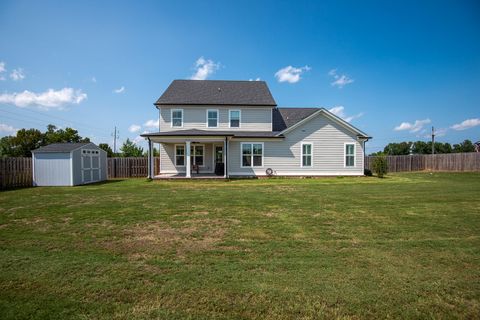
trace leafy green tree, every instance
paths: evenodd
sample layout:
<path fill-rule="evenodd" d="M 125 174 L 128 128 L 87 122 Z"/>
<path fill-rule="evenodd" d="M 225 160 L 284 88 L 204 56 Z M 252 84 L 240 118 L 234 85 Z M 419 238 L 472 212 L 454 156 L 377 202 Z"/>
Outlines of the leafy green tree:
<path fill-rule="evenodd" d="M 97 146 L 107 152 L 107 157 L 113 157 L 114 155 L 114 154 L 110 146 L 106 143 L 101 143 Z"/>
<path fill-rule="evenodd" d="M 42 145 L 42 134 L 39 130 L 35 129 L 22 129 L 17 132 L 16 136 L 10 136 L 2 138 L 0 144 L 0 154 L 5 157 L 31 157 L 31 150 L 38 148 Z"/>
<path fill-rule="evenodd" d="M 410 154 L 410 148 L 412 144 L 411 142 L 402 142 L 398 143 L 389 143 L 384 149 L 384 153 L 390 155 L 406 155 Z"/>
<path fill-rule="evenodd" d="M 47 130 L 44 134 L 43 141 L 43 145 L 47 145 L 53 143 L 65 143 L 72 142 L 76 143 L 81 142 L 90 142 L 89 138 L 83 138 L 79 135 L 77 130 L 68 127 L 64 129 L 57 129 L 56 126 L 50 124 L 47 126 Z"/>
<path fill-rule="evenodd" d="M 473 143 L 470 140 L 466 139 L 468 140 L 464 140 L 462 143 L 453 145 L 453 152 L 475 152 L 475 147 Z"/>
<path fill-rule="evenodd" d="M 0 156 L 5 157 L 31 157 L 31 150 L 33 150 L 51 143 L 70 142 L 90 142 L 89 138 L 83 138 L 79 135 L 77 130 L 70 128 L 58 129 L 53 125 L 48 125 L 45 133 L 43 133 L 37 129 L 22 129 L 18 131 L 15 136 L 8 136 L 0 139 Z"/>
<path fill-rule="evenodd" d="M 129 139 L 127 139 L 123 144 L 121 148 L 120 149 L 122 152 L 122 157 L 142 157 L 143 153 L 143 148 L 139 147 Z"/>

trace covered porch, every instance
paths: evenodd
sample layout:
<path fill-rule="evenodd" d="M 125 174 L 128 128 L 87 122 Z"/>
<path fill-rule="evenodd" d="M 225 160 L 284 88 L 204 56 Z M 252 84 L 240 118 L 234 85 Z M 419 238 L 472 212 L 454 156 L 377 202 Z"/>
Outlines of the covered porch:
<path fill-rule="evenodd" d="M 168 135 L 164 132 L 161 136 L 153 134 L 146 137 L 148 141 L 148 179 L 188 179 L 192 178 L 203 179 L 221 179 L 228 178 L 228 171 L 227 164 L 229 136 L 188 136 Z M 158 144 L 160 159 L 159 172 L 155 175 L 153 171 L 153 152 L 155 144 Z"/>

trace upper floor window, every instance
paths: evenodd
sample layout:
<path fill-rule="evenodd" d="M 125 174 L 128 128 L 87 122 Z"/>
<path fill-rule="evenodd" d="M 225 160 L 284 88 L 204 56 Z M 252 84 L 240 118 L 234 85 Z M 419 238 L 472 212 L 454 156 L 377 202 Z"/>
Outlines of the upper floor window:
<path fill-rule="evenodd" d="M 239 128 L 240 126 L 240 110 L 229 110 L 229 126 L 232 128 Z"/>
<path fill-rule="evenodd" d="M 207 127 L 218 127 L 218 110 L 207 110 Z"/>
<path fill-rule="evenodd" d="M 302 167 L 311 167 L 312 165 L 312 144 L 310 143 L 302 143 L 301 148 L 302 146 Z"/>
<path fill-rule="evenodd" d="M 171 114 L 171 126 L 174 127 L 183 127 L 183 110 L 181 109 L 172 109 Z"/>
<path fill-rule="evenodd" d="M 348 167 L 354 167 L 355 165 L 355 144 L 351 143 L 346 143 L 345 146 L 345 166 Z"/>

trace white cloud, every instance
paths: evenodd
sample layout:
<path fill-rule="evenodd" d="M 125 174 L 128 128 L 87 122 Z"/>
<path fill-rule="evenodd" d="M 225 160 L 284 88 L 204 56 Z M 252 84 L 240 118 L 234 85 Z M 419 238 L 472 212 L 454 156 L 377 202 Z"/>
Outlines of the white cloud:
<path fill-rule="evenodd" d="M 261 80 L 260 77 L 258 77 L 255 79 L 250 78 L 249 81 L 260 81 Z"/>
<path fill-rule="evenodd" d="M 0 94 L 0 103 L 8 104 L 12 104 L 18 107 L 36 106 L 43 109 L 50 109 L 54 108 L 61 109 L 68 104 L 78 104 L 87 99 L 87 95 L 80 90 L 75 90 L 72 88 L 64 88 L 59 90 L 48 89 L 47 91 L 40 93 L 36 93 L 26 90 L 20 93 L 14 93 L 10 94 L 8 93 Z"/>
<path fill-rule="evenodd" d="M 473 119 L 468 119 L 458 124 L 454 124 L 451 128 L 458 131 L 463 130 L 465 130 L 480 125 L 480 118 L 471 118 Z"/>
<path fill-rule="evenodd" d="M 92 77 L 91 80 L 93 83 L 96 83 L 97 81 L 96 77 Z"/>
<path fill-rule="evenodd" d="M 301 80 L 301 75 L 305 72 L 311 70 L 310 66 L 306 66 L 298 68 L 292 66 L 288 66 L 283 68 L 279 70 L 275 73 L 275 77 L 276 77 L 278 82 L 282 82 L 295 83 Z"/>
<path fill-rule="evenodd" d="M 155 120 L 148 120 L 148 121 L 144 123 L 144 126 L 151 129 L 158 129 L 159 127 L 159 119 Z"/>
<path fill-rule="evenodd" d="M 145 142 L 145 138 L 144 138 L 139 135 L 137 136 L 131 141 L 135 144 L 140 145 L 144 143 Z"/>
<path fill-rule="evenodd" d="M 18 130 L 18 129 L 6 124 L 0 123 L 0 132 L 4 132 L 8 134 L 15 134 Z"/>
<path fill-rule="evenodd" d="M 0 81 L 6 80 L 5 76 L 2 75 L 2 73 L 6 72 L 5 63 L 6 62 L 0 61 Z"/>
<path fill-rule="evenodd" d="M 204 80 L 206 79 L 217 70 L 220 68 L 220 63 L 216 63 L 213 61 L 209 59 L 205 59 L 204 57 L 201 57 L 196 61 L 195 66 L 195 73 L 189 78 L 192 80 Z"/>
<path fill-rule="evenodd" d="M 355 119 L 360 118 L 362 115 L 363 117 L 363 112 L 359 113 L 355 115 L 347 116 L 345 113 L 345 108 L 342 106 L 336 106 L 328 110 L 330 112 L 348 122 L 350 122 Z"/>
<path fill-rule="evenodd" d="M 25 76 L 24 72 L 22 68 L 17 68 L 19 69 L 15 69 L 11 72 L 10 77 L 12 80 L 17 81 L 23 80 L 25 77 Z"/>
<path fill-rule="evenodd" d="M 141 128 L 141 126 L 139 125 L 133 124 L 128 128 L 129 132 L 135 133 L 133 132 L 138 132 Z"/>
<path fill-rule="evenodd" d="M 425 125 L 430 123 L 431 121 L 429 118 L 422 120 L 417 120 L 413 123 L 406 122 L 402 122 L 402 123 L 393 129 L 396 131 L 403 131 L 408 130 L 408 131 L 413 133 L 422 130 Z"/>
<path fill-rule="evenodd" d="M 337 86 L 338 88 L 342 88 L 346 85 L 354 82 L 354 80 L 343 74 L 341 75 L 337 74 L 337 69 L 331 69 L 328 74 L 333 77 L 334 81 L 332 82 L 331 83 L 332 86 Z"/>
<path fill-rule="evenodd" d="M 115 91 L 113 92 L 119 94 L 125 92 L 125 88 L 123 85 L 121 88 L 113 90 Z"/>

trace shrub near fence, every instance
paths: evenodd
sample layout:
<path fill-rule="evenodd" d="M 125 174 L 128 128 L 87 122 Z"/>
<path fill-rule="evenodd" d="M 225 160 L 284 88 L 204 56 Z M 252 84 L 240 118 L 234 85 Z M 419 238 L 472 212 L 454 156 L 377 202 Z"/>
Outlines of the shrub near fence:
<path fill-rule="evenodd" d="M 458 153 L 446 154 L 424 155 L 412 155 L 390 156 L 386 156 L 388 167 L 388 172 L 422 171 L 426 170 L 429 171 L 480 171 L 480 153 L 471 152 L 473 153 Z M 365 159 L 365 168 L 370 169 L 371 171 L 373 160 L 377 157 L 373 156 L 367 156 Z"/>

